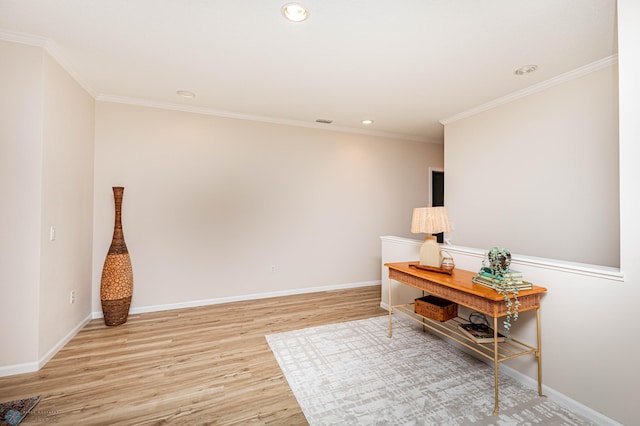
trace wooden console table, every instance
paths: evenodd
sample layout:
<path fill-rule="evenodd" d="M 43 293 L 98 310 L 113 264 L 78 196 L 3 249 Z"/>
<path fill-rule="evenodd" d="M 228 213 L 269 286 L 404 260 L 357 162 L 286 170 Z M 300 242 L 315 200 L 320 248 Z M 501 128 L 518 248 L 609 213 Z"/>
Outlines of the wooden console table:
<path fill-rule="evenodd" d="M 421 270 L 411 266 L 417 262 L 385 263 L 389 270 L 389 337 L 392 338 L 392 314 L 396 312 L 412 319 L 430 329 L 451 339 L 494 362 L 495 415 L 499 413 L 498 377 L 499 363 L 511 359 L 528 354 L 534 354 L 537 360 L 538 372 L 538 393 L 542 397 L 542 375 L 540 309 L 540 299 L 546 288 L 535 286 L 530 290 L 521 290 L 518 295 L 520 303 L 519 312 L 536 310 L 537 342 L 535 348 L 512 338 L 501 343 L 497 343 L 498 318 L 506 316 L 507 308 L 502 295 L 492 289 L 472 283 L 472 278 L 476 273 L 456 268 L 451 275 Z M 419 289 L 427 293 L 456 303 L 487 315 L 493 319 L 494 343 L 480 344 L 468 338 L 457 329 L 458 324 L 468 322 L 459 317 L 445 322 L 438 322 L 414 313 L 414 303 L 393 305 L 392 300 L 392 280 Z"/>

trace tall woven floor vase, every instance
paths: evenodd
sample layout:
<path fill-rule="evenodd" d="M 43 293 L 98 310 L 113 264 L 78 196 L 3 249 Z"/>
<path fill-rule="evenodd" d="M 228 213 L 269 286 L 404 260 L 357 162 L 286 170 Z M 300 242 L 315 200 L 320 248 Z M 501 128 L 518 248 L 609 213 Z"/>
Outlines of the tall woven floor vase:
<path fill-rule="evenodd" d="M 121 220 L 121 210 L 124 187 L 113 187 L 115 210 L 115 223 L 112 241 L 104 263 L 101 280 L 100 295 L 105 324 L 109 326 L 117 326 L 127 321 L 133 290 L 133 274 L 130 256 L 124 238 Z"/>

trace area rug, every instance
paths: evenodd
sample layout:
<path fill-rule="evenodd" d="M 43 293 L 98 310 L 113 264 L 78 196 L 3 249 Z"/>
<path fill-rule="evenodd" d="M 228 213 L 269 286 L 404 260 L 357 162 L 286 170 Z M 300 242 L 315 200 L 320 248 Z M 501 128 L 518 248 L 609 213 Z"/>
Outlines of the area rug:
<path fill-rule="evenodd" d="M 0 403 L 0 425 L 7 425 L 14 426 L 19 424 L 39 402 L 41 397 L 40 395 L 33 397 Z"/>
<path fill-rule="evenodd" d="M 419 324 L 400 318 L 394 318 L 393 338 L 388 338 L 388 316 L 367 319 L 305 329 L 265 336 L 300 406 L 310 425 L 500 425 L 593 425 L 586 420 L 548 399 L 539 396 L 536 389 L 531 389 L 503 373 L 499 377 L 500 414 L 494 416 L 494 388 L 493 367 L 467 354 L 444 340 L 423 331 Z"/>

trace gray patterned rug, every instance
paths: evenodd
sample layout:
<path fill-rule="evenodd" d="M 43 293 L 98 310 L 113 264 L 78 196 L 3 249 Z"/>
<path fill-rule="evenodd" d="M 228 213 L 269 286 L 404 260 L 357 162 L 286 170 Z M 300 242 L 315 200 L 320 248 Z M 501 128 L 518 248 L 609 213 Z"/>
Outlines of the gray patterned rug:
<path fill-rule="evenodd" d="M 423 332 L 419 324 L 394 316 L 394 338 L 388 339 L 388 316 L 310 328 L 265 336 L 296 398 L 310 425 L 532 425 L 590 425 L 593 424 L 548 399 L 538 396 L 537 390 L 530 389 L 505 374 L 499 374 L 500 414 L 493 416 L 494 400 L 493 367 L 466 354 L 442 339 Z"/>

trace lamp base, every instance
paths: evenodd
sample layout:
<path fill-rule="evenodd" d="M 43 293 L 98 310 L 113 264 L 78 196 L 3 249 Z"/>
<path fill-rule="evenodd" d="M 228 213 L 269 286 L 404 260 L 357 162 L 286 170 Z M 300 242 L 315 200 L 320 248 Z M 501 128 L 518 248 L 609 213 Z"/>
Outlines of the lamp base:
<path fill-rule="evenodd" d="M 442 260 L 442 256 L 440 247 L 435 236 L 427 236 L 423 244 L 420 249 L 420 265 L 438 268 L 441 268 Z"/>

